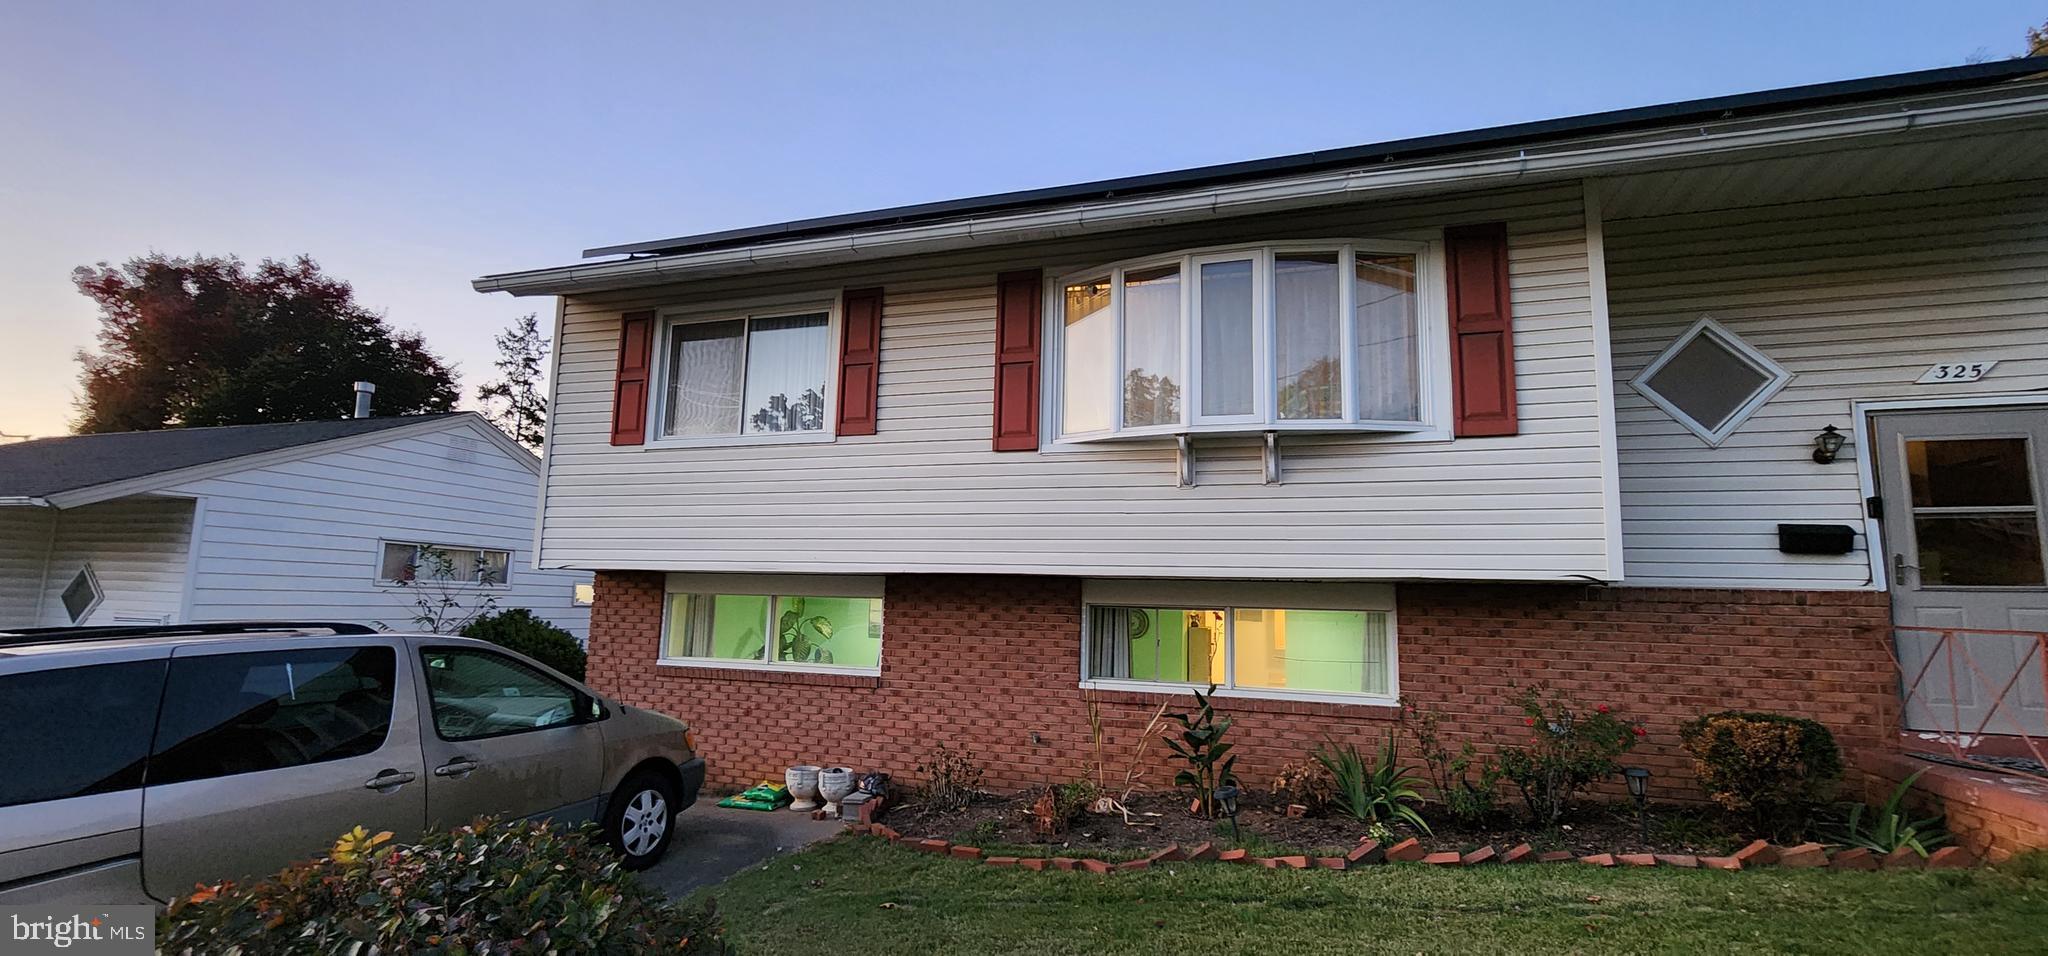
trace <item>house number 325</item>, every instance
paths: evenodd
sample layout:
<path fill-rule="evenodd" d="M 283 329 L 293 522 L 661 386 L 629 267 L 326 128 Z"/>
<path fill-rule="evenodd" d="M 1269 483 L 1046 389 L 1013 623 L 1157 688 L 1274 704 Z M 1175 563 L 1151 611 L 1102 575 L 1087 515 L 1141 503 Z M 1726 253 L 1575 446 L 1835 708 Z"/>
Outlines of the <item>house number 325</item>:
<path fill-rule="evenodd" d="M 1981 360 L 1965 362 L 1943 363 L 1933 365 L 1917 379 L 1916 384 L 1936 384 L 1977 381 L 1987 375 L 1999 360 Z"/>

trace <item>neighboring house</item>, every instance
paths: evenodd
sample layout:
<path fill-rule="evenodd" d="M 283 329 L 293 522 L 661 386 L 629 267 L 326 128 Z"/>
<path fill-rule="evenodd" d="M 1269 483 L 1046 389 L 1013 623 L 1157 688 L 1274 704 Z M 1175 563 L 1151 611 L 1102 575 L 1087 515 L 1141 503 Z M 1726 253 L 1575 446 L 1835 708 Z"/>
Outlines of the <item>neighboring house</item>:
<path fill-rule="evenodd" d="M 489 597 L 501 608 L 525 607 L 583 637 L 590 609 L 576 599 L 592 578 L 585 572 L 534 569 L 532 555 L 539 461 L 474 412 L 103 434 L 46 439 L 0 446 L 0 627 L 169 623 L 245 619 L 354 622 L 413 630 L 418 596 L 449 597 L 470 608 Z M 401 586 L 423 545 L 439 549 L 453 567 L 447 583 Z"/>
<path fill-rule="evenodd" d="M 1326 735 L 1369 743 L 1394 724 L 1398 699 L 1445 711 L 1457 735 L 1488 745 L 1526 734 L 1512 695 L 1537 682 L 1648 721 L 1642 761 L 1667 797 L 1693 794 L 1677 726 L 1714 708 L 1760 709 L 1819 717 L 1858 756 L 1897 748 L 1900 729 L 1953 729 L 1947 699 L 1902 706 L 1890 624 L 2048 630 L 2040 528 L 2048 436 L 2048 61 L 2036 58 L 1790 89 L 590 250 L 593 262 L 479 278 L 478 290 L 559 297 L 539 564 L 597 572 L 591 675 L 605 690 L 691 718 L 723 784 L 751 782 L 793 762 L 842 762 L 906 773 L 936 741 L 971 750 L 997 786 L 1074 778 L 1091 758 L 1091 716 L 1125 740 L 1160 702 L 1218 683 L 1248 779 L 1297 763 Z M 1957 672 L 1961 708 L 1994 731 L 2045 730 L 2038 658 L 1996 715 L 1999 687 Z M 1940 637 L 1906 631 L 1898 647 L 1917 666 Z M 1976 645 L 2017 667 L 2030 639 Z M 782 633 L 798 602 L 829 627 Z M 1017 130 L 1019 150 L 1057 148 L 1057 139 Z"/>

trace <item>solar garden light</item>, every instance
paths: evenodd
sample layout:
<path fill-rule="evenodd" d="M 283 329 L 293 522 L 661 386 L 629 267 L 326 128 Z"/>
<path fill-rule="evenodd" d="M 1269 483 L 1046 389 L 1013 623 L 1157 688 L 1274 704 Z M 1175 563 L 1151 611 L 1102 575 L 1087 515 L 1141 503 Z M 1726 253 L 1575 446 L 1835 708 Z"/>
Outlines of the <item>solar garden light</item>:
<path fill-rule="evenodd" d="M 1219 809 L 1230 821 L 1233 839 L 1241 840 L 1237 820 L 1240 789 L 1233 785 L 1226 785 L 1217 788 L 1214 792 L 1213 797 Z"/>
<path fill-rule="evenodd" d="M 1641 838 L 1644 843 L 1648 843 L 1646 811 L 1648 781 L 1651 775 L 1647 768 L 1639 767 L 1629 767 L 1623 771 L 1630 795 L 1636 807 Z"/>

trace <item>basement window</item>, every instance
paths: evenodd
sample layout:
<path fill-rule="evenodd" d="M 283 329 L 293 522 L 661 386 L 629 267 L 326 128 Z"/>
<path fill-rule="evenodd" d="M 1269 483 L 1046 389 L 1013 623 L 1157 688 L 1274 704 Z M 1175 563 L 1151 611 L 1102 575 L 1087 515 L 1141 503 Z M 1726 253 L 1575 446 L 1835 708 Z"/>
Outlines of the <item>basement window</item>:
<path fill-rule="evenodd" d="M 1706 443 L 1716 448 L 1793 378 L 1790 373 L 1711 318 L 1703 317 L 1656 357 L 1630 382 L 1633 388 Z"/>

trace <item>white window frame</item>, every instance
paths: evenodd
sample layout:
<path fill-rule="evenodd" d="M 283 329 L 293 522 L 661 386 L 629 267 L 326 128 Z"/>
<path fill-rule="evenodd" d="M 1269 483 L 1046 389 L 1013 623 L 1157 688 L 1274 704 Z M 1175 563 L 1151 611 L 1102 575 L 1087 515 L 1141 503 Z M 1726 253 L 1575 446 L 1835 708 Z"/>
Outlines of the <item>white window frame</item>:
<path fill-rule="evenodd" d="M 105 602 L 106 594 L 89 559 L 80 568 L 66 583 L 65 587 L 58 592 L 57 608 L 65 615 L 69 624 L 75 626 L 83 624 Z M 91 593 L 91 599 L 82 612 L 73 616 L 63 600 L 63 594 L 82 579 Z"/>
<path fill-rule="evenodd" d="M 1793 379 L 1793 374 L 1710 316 L 1703 315 L 1650 361 L 1629 383 L 1633 390 L 1666 413 L 1710 447 L 1718 447 Z M 1688 345 L 1702 335 L 1707 336 L 1767 376 L 1767 381 L 1748 401 L 1736 408 L 1718 428 L 1710 428 L 1692 418 L 1651 386 L 1648 382 Z"/>
<path fill-rule="evenodd" d="M 775 637 L 773 628 L 779 616 L 775 597 L 812 597 L 884 600 L 885 577 L 869 576 L 688 573 L 670 573 L 665 581 L 662 602 L 662 617 L 656 663 L 660 666 L 706 669 L 729 669 L 864 676 L 880 676 L 882 657 L 873 667 L 805 662 L 755 661 L 670 655 L 672 624 L 670 611 L 675 595 L 736 595 L 771 597 L 763 640 L 771 647 Z M 881 654 L 887 655 L 887 609 L 885 604 Z"/>
<path fill-rule="evenodd" d="M 1041 418 L 1052 425 L 1042 446 L 1049 450 L 1074 450 L 1101 442 L 1172 438 L 1184 434 L 1253 435 L 1269 431 L 1283 433 L 1356 433 L 1402 440 L 1448 441 L 1450 397 L 1447 305 L 1443 290 L 1441 241 L 1355 238 L 1327 238 L 1204 247 L 1063 271 L 1045 290 L 1044 349 L 1047 357 Z M 1271 280 L 1274 258 L 1291 252 L 1338 252 L 1340 349 L 1342 360 L 1343 418 L 1324 420 L 1282 420 L 1277 417 L 1277 288 Z M 1418 417 L 1415 421 L 1360 420 L 1358 416 L 1355 321 L 1352 308 L 1357 254 L 1413 255 L 1416 261 L 1416 328 Z M 1182 272 L 1181 348 L 1182 422 L 1129 428 L 1123 427 L 1123 285 L 1126 272 L 1177 264 Z M 1253 262 L 1255 407 L 1250 415 L 1201 416 L 1199 270 L 1202 264 L 1245 260 Z M 1114 321 L 1110 429 L 1073 434 L 1064 431 L 1065 288 L 1068 284 L 1107 276 L 1111 290 L 1111 310 Z"/>
<path fill-rule="evenodd" d="M 680 448 L 767 444 L 827 443 L 836 441 L 838 368 L 841 351 L 843 293 L 836 292 L 823 296 L 814 293 L 737 301 L 671 306 L 658 310 L 646 418 L 646 440 L 641 449 Z M 745 393 L 745 376 L 752 321 L 820 313 L 827 315 L 826 371 L 823 394 L 823 427 L 816 430 L 747 434 L 743 406 L 739 432 L 729 435 L 675 437 L 664 435 L 665 403 L 669 389 L 671 336 L 678 325 L 737 320 L 743 321 L 740 362 L 742 397 Z"/>
<path fill-rule="evenodd" d="M 432 583 L 443 586 L 484 590 L 497 590 L 510 588 L 516 551 L 510 548 L 443 542 L 428 542 L 406 539 L 380 539 L 376 550 L 372 576 L 377 585 L 409 587 L 421 583 L 417 578 L 411 581 L 401 581 L 383 577 L 384 553 L 389 546 L 396 545 L 413 547 L 417 556 L 418 549 L 427 548 L 444 551 L 472 551 L 482 554 L 486 552 L 501 553 L 506 556 L 504 581 L 493 583 L 449 579 Z"/>
<path fill-rule="evenodd" d="M 1092 647 L 1091 608 L 1102 606 L 1223 611 L 1225 623 L 1224 647 L 1225 679 L 1213 695 L 1219 698 L 1266 699 L 1398 708 L 1400 695 L 1399 628 L 1394 586 L 1383 584 L 1326 584 L 1299 582 L 1257 582 L 1092 580 L 1084 582 L 1081 616 L 1080 683 L 1081 689 L 1160 694 L 1183 694 L 1208 688 L 1207 682 L 1174 682 L 1091 676 L 1088 670 Z M 1382 613 L 1386 615 L 1388 690 L 1386 694 L 1311 691 L 1235 686 L 1235 610 L 1326 610 Z"/>

